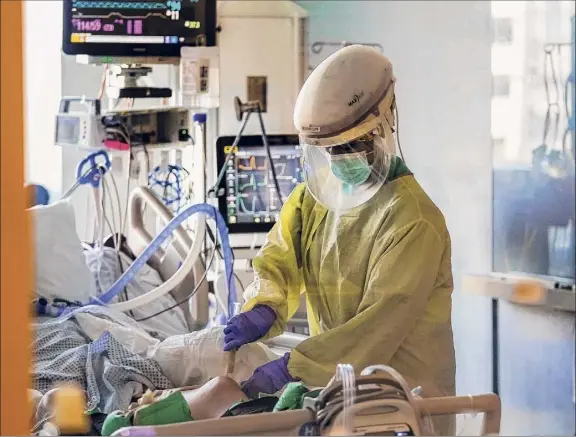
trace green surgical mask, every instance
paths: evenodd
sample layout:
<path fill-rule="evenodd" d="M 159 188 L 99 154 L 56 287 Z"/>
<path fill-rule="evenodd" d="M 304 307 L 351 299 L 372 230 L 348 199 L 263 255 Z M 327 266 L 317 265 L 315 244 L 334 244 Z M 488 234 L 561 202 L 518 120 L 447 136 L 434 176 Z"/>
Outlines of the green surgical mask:
<path fill-rule="evenodd" d="M 351 156 L 340 156 L 332 158 L 331 169 L 334 175 L 343 182 L 350 185 L 358 185 L 367 181 L 371 173 L 370 165 L 366 161 L 366 155 L 357 155 L 355 154 Z"/>

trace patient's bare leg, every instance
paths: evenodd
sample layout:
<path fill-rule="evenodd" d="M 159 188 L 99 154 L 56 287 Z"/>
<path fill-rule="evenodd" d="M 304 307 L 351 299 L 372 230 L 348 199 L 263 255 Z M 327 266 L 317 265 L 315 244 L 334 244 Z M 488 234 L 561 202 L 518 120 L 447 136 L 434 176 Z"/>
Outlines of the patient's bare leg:
<path fill-rule="evenodd" d="M 211 380 L 202 386 L 194 390 L 187 390 L 182 393 L 189 406 L 191 415 L 195 420 L 200 420 L 218 418 L 222 416 L 231 406 L 239 402 L 249 400 L 242 391 L 238 383 L 226 376 L 219 376 Z"/>

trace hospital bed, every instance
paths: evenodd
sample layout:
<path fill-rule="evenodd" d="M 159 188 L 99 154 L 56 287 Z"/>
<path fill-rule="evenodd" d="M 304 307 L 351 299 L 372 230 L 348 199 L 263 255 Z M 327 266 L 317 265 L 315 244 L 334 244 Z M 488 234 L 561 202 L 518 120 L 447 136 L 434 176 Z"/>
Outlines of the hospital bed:
<path fill-rule="evenodd" d="M 206 223 L 201 215 L 191 224 L 192 232 L 182 226 L 176 229 L 171 240 L 154 253 L 147 263 L 147 268 L 155 271 L 163 281 L 160 285 L 140 295 L 131 294 L 126 300 L 86 310 L 83 321 L 58 319 L 49 315 L 36 320 L 33 340 L 34 364 L 32 389 L 45 393 L 63 382 L 73 382 L 85 388 L 89 400 L 101 396 L 95 400 L 105 414 L 116 408 L 114 393 L 123 390 L 122 381 L 133 381 L 133 376 L 144 389 L 150 387 L 167 388 L 157 382 L 167 380 L 177 388 L 188 374 L 199 384 L 209 376 L 205 368 L 217 368 L 219 357 L 225 354 L 218 345 L 218 338 L 210 333 L 220 328 L 204 329 L 209 321 L 208 297 L 210 293 L 204 277 L 206 270 L 200 258 Z M 139 257 L 155 237 L 145 224 L 145 214 L 158 217 L 162 223 L 173 219 L 173 214 L 147 187 L 139 187 L 132 191 L 128 201 L 128 223 L 125 234 L 125 244 L 133 256 Z M 181 302 L 177 308 L 185 317 L 186 325 L 178 324 L 179 333 L 156 336 L 150 326 L 150 321 L 140 322 L 137 310 L 147 308 L 148 302 L 170 296 L 174 303 Z M 291 334 L 288 344 L 277 340 L 270 350 L 258 357 L 252 354 L 239 365 L 237 378 L 246 378 L 257 366 L 273 358 L 269 352 L 281 354 L 303 339 Z M 163 345 L 192 351 L 197 360 L 189 360 L 191 372 L 167 373 L 166 366 L 174 366 Z M 60 234 L 55 229 L 66 227 L 76 237 L 79 253 L 73 253 L 77 266 L 85 262 L 73 221 L 60 222 L 56 216 L 50 223 L 45 223 L 48 234 Z M 112 344 L 106 339 L 100 340 L 104 331 L 112 332 L 108 326 L 113 320 L 103 320 L 109 315 L 120 319 L 115 328 L 122 330 L 123 339 L 112 336 L 122 344 Z M 195 342 L 190 349 L 188 339 L 199 339 L 203 345 L 208 344 L 215 358 L 203 358 Z M 122 367 L 122 378 L 108 381 L 103 365 Z M 50 266 L 45 264 L 48 275 L 59 261 L 57 256 L 50 257 L 52 248 L 44 244 L 48 257 L 43 258 Z M 109 357 L 126 352 L 122 347 L 127 349 L 127 358 L 111 363 Z M 154 351 L 149 355 L 140 345 L 151 344 Z M 193 262 L 185 263 L 191 252 L 194 256 Z M 108 357 L 92 351 L 104 349 Z M 148 379 L 148 383 L 138 378 L 138 372 Z M 86 350 L 94 354 L 87 362 Z M 197 287 L 198 291 L 190 298 L 190 292 Z M 71 205 L 65 212 L 73 216 Z M 100 308 L 107 314 L 94 314 Z M 150 363 L 160 367 L 151 370 Z M 162 315 L 172 319 L 173 313 Z M 94 278 L 90 275 L 84 277 L 87 281 Z M 89 329 L 85 328 L 91 316 Z M 126 340 L 128 331 L 132 337 Z M 162 324 L 159 318 L 155 325 Z M 30 194 L 32 205 L 34 195 Z M 133 360 L 139 363 L 136 367 Z M 129 393 L 138 396 L 137 392 Z"/>
<path fill-rule="evenodd" d="M 500 429 L 501 411 L 500 398 L 494 394 L 486 394 L 475 396 L 455 396 L 423 399 L 416 396 L 409 389 L 405 380 L 395 371 L 387 366 L 372 366 L 363 370 L 360 376 L 354 376 L 354 370 L 349 366 L 339 366 L 335 376 L 316 398 L 306 398 L 302 409 L 233 417 L 225 417 L 170 425 L 129 427 L 118 430 L 112 435 L 121 436 L 169 436 L 202 435 L 210 436 L 233 435 L 320 435 L 331 436 L 354 435 L 437 435 L 438 430 L 432 422 L 434 417 L 473 413 L 483 413 L 481 435 L 498 435 Z M 348 375 L 338 370 L 347 368 Z"/>
<path fill-rule="evenodd" d="M 303 425 L 313 420 L 315 416 L 313 411 L 309 409 L 302 409 L 245 416 L 219 418 L 181 424 L 157 426 L 143 432 L 139 427 L 125 428 L 115 433 L 116 436 L 136 436 L 140 435 L 153 436 L 222 436 L 226 435 L 247 436 L 289 436 L 306 435 L 300 433 Z M 415 401 L 421 413 L 419 421 L 429 416 L 440 416 L 476 413 L 484 415 L 482 422 L 480 435 L 485 436 L 499 435 L 501 409 L 499 397 L 491 393 L 483 395 L 421 399 Z M 364 422 L 363 426 L 366 430 L 368 424 L 375 427 L 379 425 L 385 428 L 386 424 L 378 420 L 378 405 L 372 404 L 356 406 L 351 413 L 355 420 L 359 419 Z M 344 418 L 340 415 L 335 420 L 335 424 L 320 435 L 330 436 L 355 435 L 396 435 L 386 434 L 384 430 L 350 434 L 343 433 L 341 427 Z"/>
<path fill-rule="evenodd" d="M 181 302 L 175 310 L 180 311 L 185 319 L 185 326 L 178 333 L 191 332 L 205 327 L 208 322 L 208 284 L 205 280 L 205 269 L 200 257 L 203 246 L 206 222 L 202 215 L 197 215 L 192 225 L 194 238 L 180 225 L 172 234 L 173 238 L 157 250 L 146 263 L 160 281 L 155 281 L 141 290 L 135 290 L 131 295 L 125 294 L 106 305 L 112 310 L 127 313 L 137 308 L 144 309 L 157 299 L 169 294 L 173 302 Z M 39 296 L 48 299 L 50 304 L 57 297 L 59 304 L 78 301 L 88 304 L 84 283 L 78 286 L 83 292 L 71 293 L 65 278 L 69 274 L 69 282 L 90 281 L 93 276 L 72 273 L 90 262 L 87 253 L 93 253 L 90 243 L 81 243 L 76 235 L 72 206 L 62 207 L 57 203 L 49 205 L 47 191 L 39 185 L 26 186 L 30 206 L 41 206 L 30 211 L 36 226 L 36 268 L 41 274 L 37 276 Z M 124 238 L 121 252 L 125 255 L 123 261 L 118 254 L 118 261 L 122 273 L 130 258 L 141 255 L 154 238 L 145 225 L 144 217 L 166 223 L 173 218 L 173 214 L 148 187 L 138 187 L 131 192 L 126 210 L 128 226 L 124 226 Z M 113 235 L 108 239 L 112 245 L 99 241 L 96 245 L 104 245 L 111 254 L 118 241 Z M 57 308 L 46 312 L 55 315 L 62 311 Z M 91 295 L 97 290 L 92 290 L 89 297 L 99 299 L 100 295 Z M 115 267 L 111 266 L 106 273 L 113 274 Z M 187 300 L 191 290 L 196 290 L 193 296 Z M 87 257 L 85 261 L 80 254 L 81 249 Z M 123 231 L 118 228 L 112 231 L 119 234 Z M 111 286 L 115 279 L 108 276 L 106 280 L 112 280 Z M 100 273 L 91 272 L 100 279 Z M 150 290 L 151 284 L 158 285 Z M 53 247 L 55 256 L 51 254 Z M 108 217 L 104 216 L 109 225 Z"/>
<path fill-rule="evenodd" d="M 173 243 L 166 249 L 159 249 L 147 263 L 156 270 L 164 281 L 172 282 L 173 286 L 167 288 L 176 302 L 185 301 L 179 305 L 184 314 L 191 332 L 203 328 L 208 322 L 209 305 L 208 296 L 209 288 L 207 282 L 201 280 L 205 273 L 205 269 L 199 258 L 205 231 L 205 219 L 199 214 L 196 218 L 194 233 L 195 238 L 193 242 L 187 231 L 181 226 L 175 229 Z M 173 214 L 148 187 L 138 187 L 133 190 L 129 199 L 129 209 L 127 237 L 127 245 L 136 256 L 140 255 L 152 241 L 154 237 L 146 229 L 143 212 L 145 208 L 149 210 L 165 224 L 173 218 Z M 156 288 L 135 299 L 111 306 L 116 309 L 126 311 L 140 305 L 144 305 L 147 301 L 162 295 Z M 191 251 L 195 253 L 196 260 L 192 263 L 188 271 L 181 271 L 177 279 L 172 280 L 179 269 L 185 269 L 184 261 Z M 197 291 L 190 299 L 186 300 L 187 295 L 200 283 Z"/>

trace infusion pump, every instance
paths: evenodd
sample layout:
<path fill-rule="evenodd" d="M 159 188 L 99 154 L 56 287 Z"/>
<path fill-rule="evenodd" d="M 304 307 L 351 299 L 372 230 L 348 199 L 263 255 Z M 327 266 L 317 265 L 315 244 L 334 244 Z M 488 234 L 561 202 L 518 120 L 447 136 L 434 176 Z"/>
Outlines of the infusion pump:
<path fill-rule="evenodd" d="M 63 98 L 60 103 L 59 112 L 56 117 L 55 138 L 55 144 L 61 146 L 71 146 L 85 148 L 95 147 L 99 148 L 103 147 L 105 135 L 100 121 L 101 117 L 100 100 L 96 99 L 70 98 Z M 83 109 L 71 112 L 70 108 L 73 103 Z"/>
<path fill-rule="evenodd" d="M 188 144 L 190 139 L 190 111 L 184 108 L 163 106 L 145 109 L 130 109 L 112 110 L 102 113 L 100 107 L 100 100 L 96 99 L 72 98 L 62 98 L 60 105 L 59 112 L 56 117 L 55 144 L 62 147 L 93 148 L 105 148 L 121 150 L 127 149 L 132 145 L 144 146 L 165 145 L 175 146 Z M 72 103 L 77 109 L 72 111 Z"/>

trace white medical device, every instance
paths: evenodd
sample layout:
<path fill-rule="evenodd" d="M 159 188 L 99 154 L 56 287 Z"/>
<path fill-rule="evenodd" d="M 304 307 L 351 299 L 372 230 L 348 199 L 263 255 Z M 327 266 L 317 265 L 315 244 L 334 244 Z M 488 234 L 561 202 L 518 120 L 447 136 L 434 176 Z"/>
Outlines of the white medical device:
<path fill-rule="evenodd" d="M 209 109 L 218 107 L 220 103 L 219 96 L 219 47 L 200 47 L 182 47 L 179 72 L 180 85 L 179 104 L 187 107 Z"/>
<path fill-rule="evenodd" d="M 95 148 L 101 148 L 105 137 L 104 130 L 101 124 L 101 111 L 100 100 L 96 99 L 88 99 L 76 97 L 62 98 L 60 103 L 59 112 L 56 117 L 55 144 L 64 147 Z M 71 111 L 71 104 L 77 105 L 78 109 Z"/>
<path fill-rule="evenodd" d="M 125 144 L 125 150 L 132 146 L 184 146 L 190 142 L 190 114 L 187 108 L 162 106 L 144 109 L 123 109 L 101 112 L 100 105 L 100 100 L 76 97 L 61 99 L 60 110 L 56 117 L 56 133 L 55 144 L 66 147 L 123 149 L 116 144 Z M 70 108 L 73 103 L 78 105 L 80 109 L 71 112 Z"/>
<path fill-rule="evenodd" d="M 109 110 L 105 112 L 102 118 L 102 123 L 106 128 L 114 129 L 123 126 L 127 131 L 131 145 L 136 146 L 140 146 L 144 145 L 152 147 L 159 145 L 165 145 L 182 146 L 189 142 L 190 138 L 190 112 L 187 108 L 164 106 L 160 106 L 143 109 L 135 108 L 116 110 Z"/>

